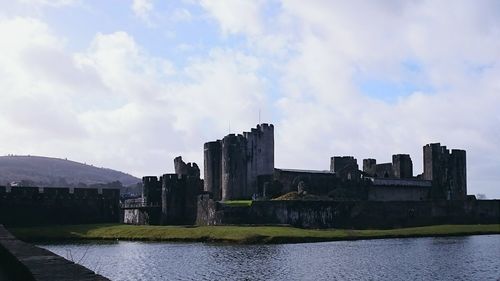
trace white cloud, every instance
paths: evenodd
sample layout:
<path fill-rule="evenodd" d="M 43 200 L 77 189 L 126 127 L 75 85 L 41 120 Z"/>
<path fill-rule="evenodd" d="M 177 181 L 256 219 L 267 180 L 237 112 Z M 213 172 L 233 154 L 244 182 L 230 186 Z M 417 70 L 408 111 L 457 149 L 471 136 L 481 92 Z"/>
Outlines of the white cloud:
<path fill-rule="evenodd" d="M 30 5 L 43 6 L 47 6 L 58 7 L 72 5 L 80 2 L 80 0 L 17 0 L 17 2 L 24 4 Z"/>
<path fill-rule="evenodd" d="M 500 163 L 487 155 L 500 157 L 498 121 L 500 90 L 497 76 L 500 72 L 500 39 L 498 3 L 485 1 L 480 5 L 464 2 L 458 3 L 427 1 L 401 3 L 314 1 L 305 4 L 301 1 L 282 1 L 279 6 L 280 27 L 290 28 L 287 34 L 292 37 L 284 40 L 290 50 L 284 64 L 279 65 L 281 96 L 277 103 L 280 118 L 277 122 L 277 166 L 328 169 L 328 155 L 355 155 L 360 163 L 364 157 L 375 157 L 382 161 L 389 161 L 392 153 L 412 153 L 416 173 L 422 170 L 422 144 L 439 141 L 453 148 L 463 148 L 468 151 L 469 185 L 470 193 L 485 193 L 500 196 L 493 188 L 494 183 L 484 184 L 484 172 L 500 168 Z M 242 34 L 251 42 L 257 42 L 274 35 L 276 27 L 262 28 L 268 19 L 261 18 L 266 7 L 255 1 L 247 14 L 240 7 L 233 7 L 204 2 L 202 4 L 219 23 L 223 32 Z M 393 83 L 410 82 L 422 86 L 421 90 L 408 93 L 391 103 L 365 95 L 359 85 L 358 75 Z M 409 77 L 402 64 L 412 60 L 418 65 L 417 74 Z M 498 181 L 500 178 L 490 173 L 487 177 Z"/>
<path fill-rule="evenodd" d="M 298 131 L 309 137 L 295 141 L 279 148 L 278 163 L 289 163 L 294 160 L 286 152 L 296 148 L 297 154 L 293 156 L 302 160 L 303 166 L 314 165 L 318 168 L 326 166 L 327 159 L 320 161 L 322 153 L 327 151 L 331 154 L 353 154 L 359 158 L 373 156 L 388 162 L 392 153 L 411 152 L 417 172 L 422 170 L 422 155 L 421 146 L 426 143 L 439 141 L 454 148 L 463 148 L 468 151 L 469 183 L 471 193 L 479 192 L 500 195 L 489 186 L 476 185 L 484 176 L 480 168 L 490 153 L 500 156 L 500 152 L 496 144 L 500 141 L 497 127 L 500 96 L 498 85 L 491 87 L 496 79 L 491 76 L 499 73 L 500 54 L 498 47 L 500 41 L 499 30 L 491 27 L 499 24 L 499 17 L 491 12 L 492 7 L 465 4 L 445 6 L 435 2 L 416 2 L 394 5 L 377 5 L 364 2 L 362 7 L 329 2 L 317 2 L 313 5 L 287 1 L 283 6 L 285 10 L 303 29 L 296 46 L 297 55 L 283 68 L 284 76 L 283 84 L 285 95 L 282 100 L 282 109 L 284 113 L 283 139 L 289 139 Z M 404 78 L 399 66 L 408 58 L 421 63 L 423 75 L 435 91 L 424 93 L 415 92 L 406 97 L 400 97 L 398 102 L 390 104 L 362 95 L 354 78 L 360 70 L 382 79 L 397 82 Z M 470 63 L 478 65 L 491 65 L 484 73 L 471 73 L 469 67 Z M 313 154 L 300 154 L 298 148 L 308 146 L 314 144 Z M 489 164 L 500 168 L 500 163 L 495 161 Z M 304 114 L 308 121 L 302 121 Z"/>
<path fill-rule="evenodd" d="M 67 40 L 55 35 L 53 30 L 40 20 L 21 18 L 1 19 L 0 24 L 0 101 L 3 107 L 0 116 L 0 141 L 7 153 L 33 153 L 61 156 L 121 169 L 138 175 L 159 173 L 171 170 L 171 158 L 179 154 L 186 155 L 187 160 L 202 163 L 202 142 L 222 137 L 231 125 L 233 133 L 247 130 L 256 124 L 259 109 L 275 120 L 277 165 L 283 167 L 328 169 L 329 156 L 348 154 L 358 158 L 375 157 L 381 162 L 389 161 L 392 153 L 411 153 L 416 173 L 422 170 L 422 144 L 439 141 L 453 148 L 463 148 L 468 151 L 469 193 L 485 193 L 490 196 L 500 196 L 494 184 L 500 180 L 496 172 L 500 167 L 500 133 L 498 126 L 500 119 L 500 25 L 499 4 L 493 0 L 479 3 L 435 1 L 387 2 L 295 1 L 239 1 L 221 2 L 205 0 L 199 2 L 222 32 L 222 38 L 199 38 L 207 41 L 206 50 L 193 49 L 181 64 L 175 64 L 176 58 L 163 57 L 168 44 L 151 47 L 145 39 L 129 30 L 97 33 L 86 49 L 75 52 L 66 47 Z M 171 13 L 155 14 L 152 1 L 134 1 L 131 8 L 139 18 L 150 22 L 153 15 L 156 24 L 172 25 L 171 20 L 202 24 L 192 19 L 200 15 L 184 7 L 175 7 Z M 359 84 L 365 78 L 396 85 L 411 84 L 406 94 L 387 101 L 376 95 L 368 95 Z M 194 40 L 174 43 L 179 49 L 199 42 Z M 23 116 L 17 118 L 19 108 L 24 108 Z M 183 37 L 171 36 L 169 41 Z"/>
<path fill-rule="evenodd" d="M 8 133 L 0 135 L 4 150 L 8 153 L 53 155 L 128 171 L 140 176 L 147 174 L 161 174 L 172 169 L 171 159 L 180 154 L 186 155 L 187 160 L 202 163 L 202 154 L 198 152 L 206 139 L 215 138 L 226 133 L 227 123 L 231 122 L 233 129 L 239 131 L 253 125 L 258 108 L 265 103 L 262 89 L 264 82 L 255 74 L 260 66 L 255 58 L 236 51 L 215 48 L 208 57 L 193 58 L 184 69 L 175 69 L 170 61 L 148 54 L 127 32 L 98 33 L 84 52 L 74 53 L 67 50 L 63 40 L 54 35 L 48 26 L 39 20 L 18 18 L 0 21 L 0 37 L 9 43 L 0 46 L 0 75 L 0 99 L 3 109 L 0 113 L 0 130 Z"/>
<path fill-rule="evenodd" d="M 222 1 L 212 0 L 201 0 L 200 3 L 220 24 L 222 30 L 225 34 L 238 33 L 245 33 L 255 35 L 262 33 L 263 29 L 261 15 L 261 8 L 263 1 L 245 0 Z"/>
<path fill-rule="evenodd" d="M 141 19 L 148 23 L 151 23 L 150 19 L 150 15 L 154 8 L 153 1 L 154 0 L 133 0 L 131 8 L 135 15 Z"/>
<path fill-rule="evenodd" d="M 191 21 L 193 17 L 189 10 L 183 8 L 179 8 L 174 10 L 170 18 L 172 20 L 175 22 L 187 22 Z"/>

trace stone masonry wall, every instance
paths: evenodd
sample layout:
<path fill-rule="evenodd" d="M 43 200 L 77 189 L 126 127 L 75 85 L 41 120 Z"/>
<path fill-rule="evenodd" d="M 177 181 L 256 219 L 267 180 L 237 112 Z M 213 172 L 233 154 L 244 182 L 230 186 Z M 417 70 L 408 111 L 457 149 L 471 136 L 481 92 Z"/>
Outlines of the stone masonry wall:
<path fill-rule="evenodd" d="M 41 190 L 37 187 L 11 187 L 11 192 L 0 193 L 0 223 L 10 226 L 23 225 L 73 224 L 98 223 L 110 223 L 119 222 L 120 218 L 119 195 L 119 189 L 105 189 L 100 193 L 95 189 L 87 189 L 75 188 L 72 193 L 69 188 L 48 188 L 46 187 Z"/>
<path fill-rule="evenodd" d="M 283 224 L 306 228 L 353 228 L 357 229 L 378 228 L 388 228 L 418 226 L 438 224 L 458 224 L 497 223 L 500 219 L 500 200 L 441 201 L 399 201 L 385 202 L 363 201 L 254 201 L 250 207 L 231 207 L 203 197 L 206 202 L 198 202 L 205 207 L 198 210 L 197 224 L 203 225 L 250 224 Z"/>

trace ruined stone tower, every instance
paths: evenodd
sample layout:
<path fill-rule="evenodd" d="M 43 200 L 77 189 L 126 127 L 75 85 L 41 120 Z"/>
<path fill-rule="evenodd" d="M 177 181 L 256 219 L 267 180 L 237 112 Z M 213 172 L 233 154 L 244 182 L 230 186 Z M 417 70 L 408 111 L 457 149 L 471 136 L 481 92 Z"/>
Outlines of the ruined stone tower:
<path fill-rule="evenodd" d="M 432 144 L 428 144 L 423 147 L 424 168 L 423 179 L 432 181 L 432 186 L 431 195 L 433 199 L 461 200 L 465 199 L 467 193 L 466 178 L 466 154 L 464 150 L 452 149 L 451 155 L 446 146 L 441 146 L 440 143 L 434 143 Z"/>
<path fill-rule="evenodd" d="M 245 132 L 241 135 L 229 134 L 221 140 L 204 143 L 204 161 L 205 167 L 204 171 L 205 183 L 204 187 L 205 191 L 211 192 L 214 200 L 250 199 L 258 191 L 259 177 L 264 176 L 271 176 L 274 172 L 274 125 L 265 123 L 258 125 L 249 132 Z"/>
<path fill-rule="evenodd" d="M 200 171 L 196 163 L 185 163 L 180 156 L 174 159 L 175 174 L 164 174 L 161 178 L 161 224 L 194 224 L 196 218 L 197 206 L 197 197 L 203 189 L 203 180 L 200 179 Z"/>

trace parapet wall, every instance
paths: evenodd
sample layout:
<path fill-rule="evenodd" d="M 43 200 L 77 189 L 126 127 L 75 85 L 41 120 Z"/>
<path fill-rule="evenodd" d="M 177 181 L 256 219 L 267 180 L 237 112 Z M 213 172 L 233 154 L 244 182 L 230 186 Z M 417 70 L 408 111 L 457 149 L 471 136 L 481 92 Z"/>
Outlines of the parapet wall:
<path fill-rule="evenodd" d="M 105 223 L 118 222 L 120 218 L 119 197 L 119 189 L 90 189 L 76 188 L 72 190 L 69 188 L 51 188 L 47 187 L 43 188 L 33 187 L 11 187 L 10 192 L 0 192 L 0 223 L 10 226 L 17 225 L 32 225 L 65 224 Z"/>
<path fill-rule="evenodd" d="M 500 219 L 500 200 L 441 201 L 399 201 L 385 202 L 363 201 L 256 201 L 249 207 L 231 207 L 209 199 L 205 197 L 200 197 L 197 224 L 203 225 L 252 224 L 283 224 L 306 228 L 353 228 L 358 229 L 407 227 L 440 224 L 486 224 L 497 223 Z"/>

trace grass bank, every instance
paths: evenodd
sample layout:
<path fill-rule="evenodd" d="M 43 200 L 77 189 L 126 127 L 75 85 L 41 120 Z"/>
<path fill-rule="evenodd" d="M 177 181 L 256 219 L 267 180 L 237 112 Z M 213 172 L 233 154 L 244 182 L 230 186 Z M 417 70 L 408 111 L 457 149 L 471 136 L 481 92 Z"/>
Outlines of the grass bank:
<path fill-rule="evenodd" d="M 249 207 L 252 205 L 253 201 L 251 200 L 227 200 L 225 201 L 221 201 L 221 204 L 229 206 L 238 207 Z"/>
<path fill-rule="evenodd" d="M 97 224 L 93 225 L 76 225 L 40 227 L 12 228 L 8 229 L 19 239 L 32 242 L 41 241 L 56 241 L 70 239 L 106 239 L 156 241 L 212 242 L 239 243 L 290 243 L 347 240 L 391 238 L 442 236 L 456 236 L 486 234 L 500 234 L 500 224 L 486 225 L 442 225 L 384 230 L 354 230 L 332 229 L 321 230 L 311 229 L 302 229 L 285 226 L 204 226 L 196 227 L 174 226 L 141 226 L 118 224 Z"/>

